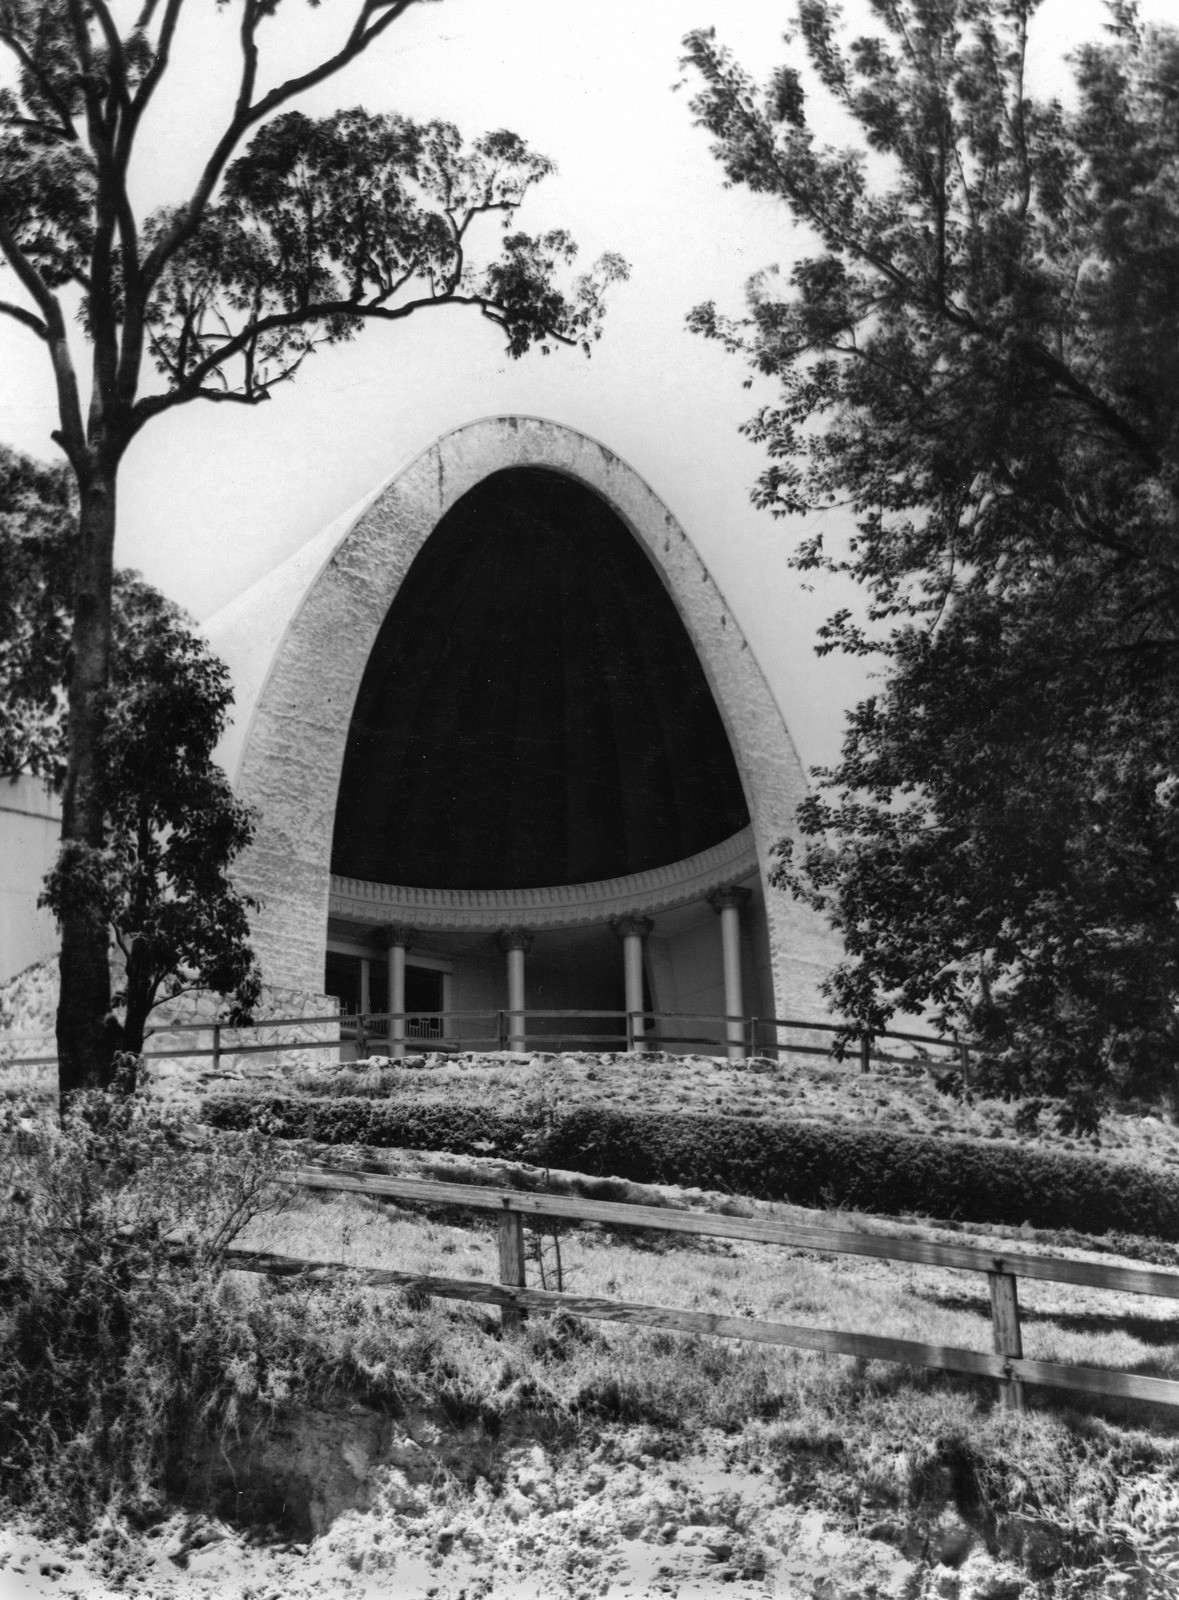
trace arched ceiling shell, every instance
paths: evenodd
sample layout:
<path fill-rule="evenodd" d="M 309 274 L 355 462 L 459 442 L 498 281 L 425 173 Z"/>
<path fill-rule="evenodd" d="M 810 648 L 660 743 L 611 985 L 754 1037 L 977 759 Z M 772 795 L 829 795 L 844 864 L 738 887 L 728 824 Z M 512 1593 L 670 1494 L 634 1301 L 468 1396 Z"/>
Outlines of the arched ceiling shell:
<path fill-rule="evenodd" d="M 442 889 L 520 889 L 614 878 L 667 865 L 727 840 L 750 820 L 725 731 L 699 661 L 659 574 L 623 523 L 590 489 L 554 471 L 520 467 L 494 473 L 468 492 L 446 514 L 414 560 L 379 633 L 359 690 L 349 732 L 336 817 L 331 871 L 347 878 Z"/>

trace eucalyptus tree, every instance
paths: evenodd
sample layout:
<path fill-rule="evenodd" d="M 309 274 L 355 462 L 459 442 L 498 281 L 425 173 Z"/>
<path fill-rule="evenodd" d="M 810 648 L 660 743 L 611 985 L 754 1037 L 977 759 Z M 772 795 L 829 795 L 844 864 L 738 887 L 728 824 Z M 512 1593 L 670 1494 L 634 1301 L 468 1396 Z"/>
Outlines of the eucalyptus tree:
<path fill-rule="evenodd" d="M 0 94 L 0 251 L 13 285 L 0 311 L 43 345 L 56 384 L 58 443 L 74 477 L 78 506 L 61 859 L 62 983 L 57 1025 L 61 1091 L 103 1081 L 110 1073 L 108 945 L 102 914 L 84 895 L 65 892 L 72 876 L 84 883 L 104 842 L 101 755 L 111 655 L 111 590 L 120 467 L 130 444 L 154 420 L 193 402 L 255 406 L 296 375 L 316 348 L 350 339 L 367 320 L 397 321 L 451 304 L 476 307 L 500 329 L 513 356 L 558 342 L 588 348 L 599 333 L 604 291 L 626 268 L 609 255 L 583 276 L 566 276 L 576 246 L 562 229 L 529 235 L 512 224 L 528 192 L 554 168 L 513 133 L 497 130 L 466 143 L 451 124 L 355 109 L 315 119 L 291 107 L 300 96 L 338 74 L 386 35 L 419 0 L 350 0 L 337 45 L 317 62 L 266 88 L 263 49 L 287 0 L 0 0 L 0 39 L 13 69 Z M 215 8 L 235 30 L 237 63 L 230 107 L 218 126 L 215 103 L 195 183 L 173 203 L 141 216 L 136 203 L 136 163 L 152 153 L 153 106 L 166 79 L 204 67 L 184 15 Z M 492 216 L 504 222 L 498 255 L 475 254 L 477 227 Z M 76 321 L 91 351 L 88 383 L 79 371 L 70 334 Z"/>
<path fill-rule="evenodd" d="M 1065 1092 L 1083 1124 L 1110 1085 L 1158 1087 L 1179 1060 L 1179 56 L 1175 30 L 1141 25 L 1131 4 L 1113 4 L 1108 38 L 1076 52 L 1071 107 L 1030 95 L 1025 74 L 1037 0 L 871 0 L 876 33 L 846 41 L 829 0 L 800 0 L 792 57 L 762 92 L 708 31 L 687 38 L 688 61 L 703 83 L 693 106 L 730 181 L 775 199 L 809 241 L 789 271 L 754 277 L 743 316 L 700 305 L 689 320 L 775 382 L 779 393 L 746 426 L 770 457 L 753 497 L 774 515 L 809 514 L 793 562 L 850 574 L 865 600 L 828 620 L 818 646 L 877 658 L 880 688 L 850 715 L 841 759 L 802 808 L 803 851 L 785 846 L 778 879 L 830 916 L 848 952 L 829 989 L 858 1027 L 879 1028 L 896 1009 L 924 1010 L 982 1037 L 1007 1088 Z M 858 130 L 851 148 L 824 147 L 812 127 L 815 95 Z M 842 511 L 845 539 L 815 511 Z"/>

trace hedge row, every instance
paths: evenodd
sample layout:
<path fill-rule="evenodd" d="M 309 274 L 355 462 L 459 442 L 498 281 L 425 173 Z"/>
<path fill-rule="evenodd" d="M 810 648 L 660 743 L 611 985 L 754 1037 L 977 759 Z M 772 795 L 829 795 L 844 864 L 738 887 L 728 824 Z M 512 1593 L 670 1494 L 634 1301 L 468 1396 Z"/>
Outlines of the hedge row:
<path fill-rule="evenodd" d="M 281 1137 L 310 1138 L 318 1142 L 499 1155 L 638 1182 L 694 1186 L 830 1209 L 841 1207 L 892 1215 L 909 1212 L 947 1220 L 1072 1229 L 1094 1235 L 1114 1231 L 1179 1241 L 1179 1179 L 1090 1156 L 825 1123 L 795 1123 L 582 1107 L 566 1114 L 542 1137 L 531 1119 L 467 1105 L 406 1106 L 358 1098 L 241 1097 L 213 1097 L 205 1103 L 205 1120 L 220 1128 L 260 1127 Z"/>

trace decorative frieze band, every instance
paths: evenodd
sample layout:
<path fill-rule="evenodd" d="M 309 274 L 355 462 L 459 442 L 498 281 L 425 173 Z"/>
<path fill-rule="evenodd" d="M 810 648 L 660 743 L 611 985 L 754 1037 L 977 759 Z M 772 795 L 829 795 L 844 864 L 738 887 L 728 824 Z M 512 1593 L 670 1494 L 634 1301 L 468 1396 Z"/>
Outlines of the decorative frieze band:
<path fill-rule="evenodd" d="M 758 862 L 751 826 L 715 846 L 667 866 L 617 878 L 586 883 L 513 890 L 448 890 L 383 884 L 332 875 L 329 908 L 331 916 L 358 922 L 381 924 L 403 923 L 420 931 L 450 932 L 497 931 L 506 926 L 525 925 L 531 928 L 564 928 L 592 925 L 622 917 L 651 915 L 691 903 L 741 880 L 757 870 Z"/>

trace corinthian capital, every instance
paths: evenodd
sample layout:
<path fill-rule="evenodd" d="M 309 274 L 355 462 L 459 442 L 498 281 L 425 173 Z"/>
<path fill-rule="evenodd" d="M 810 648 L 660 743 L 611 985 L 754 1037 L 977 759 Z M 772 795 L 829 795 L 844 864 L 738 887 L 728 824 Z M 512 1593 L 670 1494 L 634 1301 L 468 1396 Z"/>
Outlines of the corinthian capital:
<path fill-rule="evenodd" d="M 725 909 L 735 908 L 739 911 L 752 900 L 752 890 L 737 885 L 711 890 L 706 897 L 709 904 L 718 915 Z"/>

